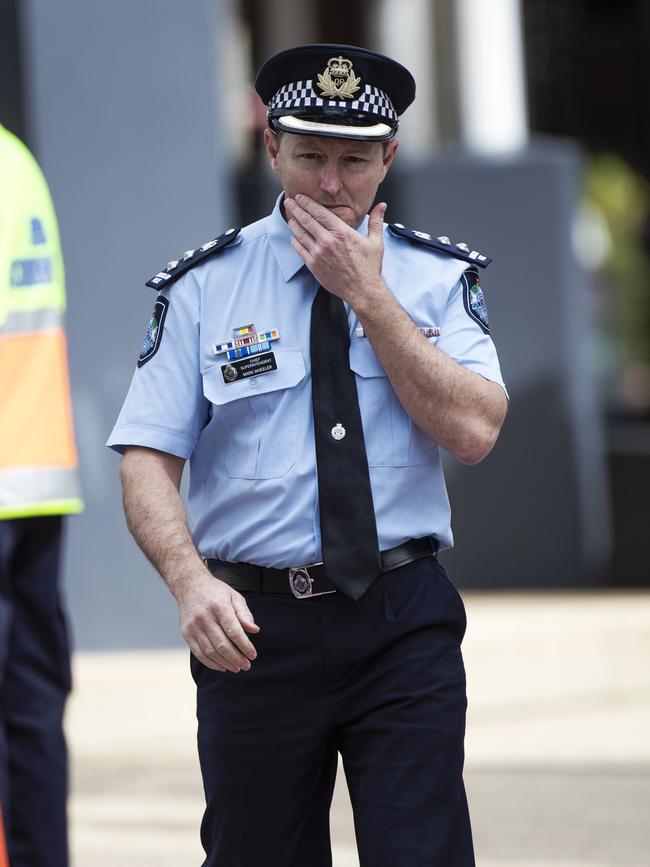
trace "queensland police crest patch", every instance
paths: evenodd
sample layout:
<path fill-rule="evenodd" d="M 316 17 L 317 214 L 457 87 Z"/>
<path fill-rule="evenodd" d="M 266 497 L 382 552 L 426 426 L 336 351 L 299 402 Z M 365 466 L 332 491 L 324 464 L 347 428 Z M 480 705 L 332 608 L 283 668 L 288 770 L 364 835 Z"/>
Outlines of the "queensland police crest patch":
<path fill-rule="evenodd" d="M 146 363 L 156 354 L 160 345 L 162 338 L 165 319 L 169 301 L 165 296 L 160 295 L 156 300 L 137 363 L 137 367 L 141 367 Z"/>
<path fill-rule="evenodd" d="M 462 276 L 463 288 L 463 298 L 465 310 L 470 318 L 480 326 L 484 333 L 489 334 L 490 332 L 488 313 L 485 299 L 480 285 L 479 276 L 477 272 L 472 269 L 464 272 Z"/>

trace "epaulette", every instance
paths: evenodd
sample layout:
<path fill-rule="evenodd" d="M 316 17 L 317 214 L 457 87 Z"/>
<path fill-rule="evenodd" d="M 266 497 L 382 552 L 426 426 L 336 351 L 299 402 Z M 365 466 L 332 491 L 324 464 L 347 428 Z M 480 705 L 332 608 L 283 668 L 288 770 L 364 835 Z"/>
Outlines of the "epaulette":
<path fill-rule="evenodd" d="M 231 228 L 219 237 L 205 243 L 199 249 L 186 251 L 181 259 L 168 262 L 166 266 L 149 280 L 145 285 L 156 290 L 168 287 L 189 270 L 204 260 L 220 251 L 233 242 L 238 236 L 242 229 Z"/>
<path fill-rule="evenodd" d="M 485 268 L 491 263 L 492 258 L 472 249 L 464 242 L 453 244 L 447 236 L 441 236 L 434 238 L 428 233 L 409 229 L 399 223 L 389 224 L 390 231 L 395 235 L 423 245 L 437 252 L 443 253 Z"/>

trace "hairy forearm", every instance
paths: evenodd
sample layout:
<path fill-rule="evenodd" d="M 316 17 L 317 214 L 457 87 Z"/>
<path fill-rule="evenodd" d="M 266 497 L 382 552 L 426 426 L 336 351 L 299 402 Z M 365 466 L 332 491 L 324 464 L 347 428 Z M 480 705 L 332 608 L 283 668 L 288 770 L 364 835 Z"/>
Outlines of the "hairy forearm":
<path fill-rule="evenodd" d="M 417 425 L 434 441 L 466 463 L 477 463 L 493 448 L 505 416 L 507 401 L 500 386 L 461 366 L 427 341 L 385 285 L 381 282 L 367 299 L 353 306 L 376 355 L 384 368 L 404 409 Z"/>
<path fill-rule="evenodd" d="M 187 526 L 184 506 L 179 493 L 179 488 L 184 461 L 166 453 L 139 447 L 128 447 L 121 463 L 124 508 L 128 526 L 138 545 L 166 582 L 178 603 L 181 632 L 193 654 L 206 666 L 218 671 L 238 672 L 249 669 L 257 654 L 246 633 L 257 633 L 259 629 L 242 595 L 215 577 L 208 571 L 197 552 Z"/>
<path fill-rule="evenodd" d="M 187 524 L 184 506 L 179 493 L 180 480 L 184 462 L 179 458 L 149 449 L 131 446 L 126 452 L 121 462 L 121 474 L 124 508 L 128 527 L 139 547 L 163 578 L 175 596 L 191 575 L 205 568 L 193 543 Z"/>

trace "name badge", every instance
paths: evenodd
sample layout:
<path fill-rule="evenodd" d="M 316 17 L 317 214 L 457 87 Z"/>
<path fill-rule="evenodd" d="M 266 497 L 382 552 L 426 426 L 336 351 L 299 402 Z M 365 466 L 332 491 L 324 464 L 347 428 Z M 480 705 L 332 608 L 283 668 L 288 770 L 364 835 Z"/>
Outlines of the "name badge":
<path fill-rule="evenodd" d="M 270 372 L 277 369 L 277 363 L 273 352 L 269 351 L 261 354 L 254 355 L 251 357 L 231 361 L 221 366 L 222 375 L 225 383 L 228 384 L 238 380 L 260 375 Z"/>

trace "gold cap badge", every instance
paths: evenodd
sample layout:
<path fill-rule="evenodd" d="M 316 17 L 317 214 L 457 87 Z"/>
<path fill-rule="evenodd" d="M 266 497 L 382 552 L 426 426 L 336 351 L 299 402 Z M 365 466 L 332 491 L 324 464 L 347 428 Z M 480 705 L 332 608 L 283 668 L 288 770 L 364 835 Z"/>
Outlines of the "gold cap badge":
<path fill-rule="evenodd" d="M 324 73 L 318 75 L 318 86 L 321 90 L 323 97 L 351 99 L 359 89 L 361 78 L 355 75 L 353 70 L 352 61 L 340 55 L 329 60 Z"/>

